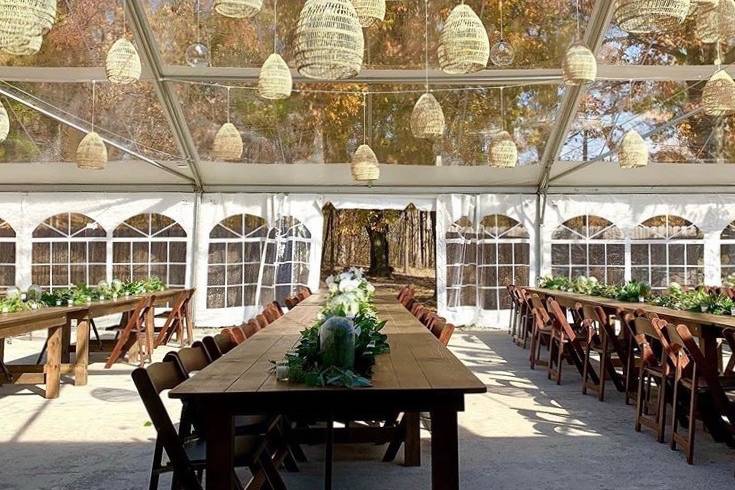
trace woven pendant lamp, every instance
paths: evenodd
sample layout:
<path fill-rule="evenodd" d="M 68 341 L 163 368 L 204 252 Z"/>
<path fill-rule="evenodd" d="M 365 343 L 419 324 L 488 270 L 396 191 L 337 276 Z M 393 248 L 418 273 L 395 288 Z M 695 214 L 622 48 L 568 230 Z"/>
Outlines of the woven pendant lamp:
<path fill-rule="evenodd" d="M 725 40 L 735 37 L 735 0 L 720 0 L 717 4 L 713 6 L 701 4 L 697 11 L 695 21 L 695 33 L 698 39 L 704 43 L 714 43 L 720 40 Z"/>
<path fill-rule="evenodd" d="M 219 14 L 226 17 L 243 19 L 242 18 L 252 18 L 262 9 L 263 0 L 214 0 L 213 9 Z"/>
<path fill-rule="evenodd" d="M 3 0 L 0 4 L 0 49 L 10 54 L 17 55 L 28 55 L 38 53 L 42 44 L 42 36 L 50 30 L 56 19 L 57 4 L 56 0 Z"/>
<path fill-rule="evenodd" d="M 626 169 L 644 167 L 648 164 L 649 155 L 648 146 L 639 133 L 634 130 L 630 130 L 625 135 L 618 149 L 618 156 L 619 166 Z"/>
<path fill-rule="evenodd" d="M 724 116 L 735 112 L 735 83 L 725 69 L 716 72 L 704 86 L 702 94 L 702 102 L 704 106 L 706 114 L 712 116 Z"/>
<path fill-rule="evenodd" d="M 386 11 L 386 4 L 385 0 L 352 0 L 352 3 L 357 13 L 359 21 L 362 27 L 368 28 L 384 20 Z"/>
<path fill-rule="evenodd" d="M 9 134 L 10 126 L 9 117 L 7 112 L 4 106 L 0 102 L 0 143 L 4 142 Z"/>
<path fill-rule="evenodd" d="M 690 11 L 691 0 L 617 0 L 617 5 L 615 11 L 615 18 L 619 28 L 630 33 L 647 33 L 663 28 L 671 27 L 682 23 Z"/>
<path fill-rule="evenodd" d="M 566 52 L 562 67 L 563 71 L 563 80 L 566 85 L 579 85 L 591 83 L 596 80 L 597 72 L 597 63 L 594 54 L 587 47 L 580 43 L 575 43 Z"/>
<path fill-rule="evenodd" d="M 257 89 L 260 96 L 266 99 L 270 99 L 274 100 L 287 98 L 291 95 L 293 83 L 290 70 L 286 63 L 280 55 L 273 53 L 267 58 L 260 71 Z"/>
<path fill-rule="evenodd" d="M 373 150 L 366 144 L 364 144 L 359 146 L 352 157 L 351 168 L 353 179 L 357 181 L 371 181 L 378 180 L 380 173 L 379 162 Z"/>
<path fill-rule="evenodd" d="M 518 158 L 518 152 L 517 147 L 508 131 L 503 131 L 492 141 L 489 152 L 489 164 L 491 167 L 510 168 L 516 166 Z"/>
<path fill-rule="evenodd" d="M 441 106 L 433 95 L 427 92 L 420 96 L 413 109 L 410 121 L 411 130 L 414 137 L 428 139 L 441 137 L 445 129 L 445 117 Z"/>
<path fill-rule="evenodd" d="M 439 64 L 444 72 L 450 74 L 463 74 L 475 72 L 485 69 L 489 60 L 490 47 L 487 32 L 481 21 L 472 8 L 465 4 L 460 4 L 453 9 L 447 19 L 440 36 L 438 52 Z"/>
<path fill-rule="evenodd" d="M 104 142 L 96 132 L 92 131 L 85 136 L 80 143 L 77 149 L 76 156 L 77 167 L 81 169 L 94 170 L 99 170 L 104 169 L 108 159 L 108 154 Z"/>
<path fill-rule="evenodd" d="M 106 62 L 106 73 L 107 79 L 111 82 L 121 84 L 128 84 L 139 80 L 141 75 L 141 62 L 137 51 L 134 45 L 124 37 L 116 41 L 107 53 Z"/>
<path fill-rule="evenodd" d="M 242 157 L 243 147 L 243 142 L 240 133 L 232 123 L 228 122 L 221 126 L 215 137 L 213 149 L 213 153 L 218 160 L 229 161 L 234 161 L 238 160 Z"/>
<path fill-rule="evenodd" d="M 354 77 L 360 72 L 363 60 L 364 44 L 363 32 L 357 14 L 350 0 L 307 0 L 300 14 L 296 30 L 295 51 L 295 61 L 298 72 L 308 78 L 331 80 L 345 79 Z"/>

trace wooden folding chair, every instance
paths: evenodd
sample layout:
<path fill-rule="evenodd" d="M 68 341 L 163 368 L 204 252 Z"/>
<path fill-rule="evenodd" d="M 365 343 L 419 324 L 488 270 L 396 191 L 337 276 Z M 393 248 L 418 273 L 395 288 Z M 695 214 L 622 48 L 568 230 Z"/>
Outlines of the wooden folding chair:
<path fill-rule="evenodd" d="M 186 379 L 179 367 L 174 361 L 151 364 L 147 369 L 138 368 L 131 373 L 134 382 L 158 435 L 156 440 L 149 489 L 157 489 L 160 475 L 167 472 L 174 472 L 172 488 L 202 489 L 201 478 L 206 468 L 206 443 L 199 437 L 188 434 L 178 434 L 160 397 L 161 392 L 175 387 Z M 236 436 L 234 444 L 235 450 L 234 467 L 249 467 L 255 481 L 262 485 L 265 481 L 274 489 L 286 489 L 285 485 L 278 472 L 274 461 L 268 453 L 267 448 L 270 441 L 264 436 Z M 244 488 L 236 472 L 233 476 L 238 489 Z M 165 465 L 162 461 L 164 449 L 169 460 Z"/>
<path fill-rule="evenodd" d="M 257 322 L 253 319 L 252 319 L 248 321 L 248 323 L 244 326 L 243 330 L 247 338 L 249 338 L 255 335 L 260 329 L 260 328 Z"/>
<path fill-rule="evenodd" d="M 227 327 L 229 328 L 224 328 L 221 332 L 228 336 L 233 343 L 240 344 L 245 341 L 246 338 L 242 330 L 238 327 Z"/>
<path fill-rule="evenodd" d="M 118 332 L 117 340 L 104 367 L 108 369 L 118 360 L 126 354 L 133 345 L 137 343 L 139 359 L 139 365 L 143 366 L 146 360 L 151 361 L 153 338 L 153 326 L 148 317 L 153 304 L 155 300 L 155 295 L 150 295 L 139 300 L 134 309 L 128 316 L 128 320 L 124 327 Z"/>
<path fill-rule="evenodd" d="M 666 418 L 666 393 L 670 370 L 668 361 L 665 357 L 664 350 L 661 340 L 663 336 L 661 330 L 654 325 L 652 320 L 646 317 L 640 316 L 634 319 L 635 339 L 641 353 L 641 361 L 638 382 L 638 388 L 636 404 L 635 431 L 640 432 L 643 425 L 655 431 L 657 442 L 664 442 Z M 651 384 L 655 382 L 658 386 L 658 390 L 656 402 L 656 411 L 653 417 L 648 414 L 652 390 Z"/>
<path fill-rule="evenodd" d="M 163 345 L 167 345 L 175 332 L 182 348 L 186 344 L 190 344 L 193 340 L 192 335 L 189 331 L 192 327 L 188 324 L 189 320 L 189 304 L 194 290 L 185 290 L 178 294 L 174 303 L 166 318 L 164 325 L 160 328 L 154 344 L 154 348 Z"/>
<path fill-rule="evenodd" d="M 440 321 L 435 324 L 432 328 L 432 332 L 443 345 L 447 347 L 455 329 L 455 325 L 448 323 L 444 319 L 440 317 Z"/>
<path fill-rule="evenodd" d="M 530 365 L 531 369 L 535 369 L 536 365 L 548 366 L 548 361 L 541 360 L 541 345 L 545 342 L 550 349 L 551 341 L 551 337 L 553 330 L 551 323 L 551 319 L 543 303 L 537 294 L 531 294 L 531 302 L 533 307 L 532 316 L 534 322 L 532 331 L 530 347 Z"/>
<path fill-rule="evenodd" d="M 624 391 L 625 387 L 615 368 L 615 361 L 622 366 L 624 357 L 623 349 L 608 316 L 601 307 L 584 304 L 580 309 L 583 323 L 588 329 L 585 349 L 583 383 L 583 395 L 589 389 L 597 393 L 599 401 L 604 401 L 606 379 L 608 375 L 620 392 Z M 599 370 L 599 379 L 597 383 L 591 382 L 588 375 L 591 364 L 591 354 L 594 352 L 598 353 L 600 359 Z"/>
<path fill-rule="evenodd" d="M 266 318 L 263 314 L 257 314 L 254 320 L 257 324 L 259 328 L 259 330 L 266 328 L 269 324 L 268 320 Z"/>
<path fill-rule="evenodd" d="M 684 449 L 688 463 L 693 464 L 694 441 L 695 437 L 697 416 L 701 417 L 706 427 L 716 441 L 732 444 L 735 433 L 735 404 L 729 400 L 725 388 L 732 390 L 735 386 L 735 376 L 718 376 L 716 361 L 706 359 L 702 351 L 686 325 L 666 325 L 666 333 L 669 339 L 672 353 L 676 354 L 676 365 L 673 401 L 673 424 L 671 448 L 676 449 L 677 445 Z M 689 401 L 688 406 L 680 400 L 683 389 L 689 391 Z M 686 432 L 678 432 L 678 422 L 686 420 Z M 683 409 L 689 413 L 682 414 Z"/>
<path fill-rule="evenodd" d="M 202 341 L 210 357 L 213 361 L 218 359 L 238 345 L 235 343 L 230 336 L 221 332 L 213 336 L 205 336 Z"/>
<path fill-rule="evenodd" d="M 547 310 L 552 319 L 552 333 L 550 341 L 550 355 L 547 370 L 547 378 L 556 380 L 557 385 L 561 383 L 564 359 L 571 361 L 577 368 L 581 375 L 584 375 L 584 368 L 583 363 L 584 353 L 583 346 L 586 341 L 586 337 L 577 333 L 568 322 L 565 314 L 558 303 L 553 298 L 547 298 Z M 598 381 L 597 373 L 590 367 L 587 374 L 594 382 Z"/>

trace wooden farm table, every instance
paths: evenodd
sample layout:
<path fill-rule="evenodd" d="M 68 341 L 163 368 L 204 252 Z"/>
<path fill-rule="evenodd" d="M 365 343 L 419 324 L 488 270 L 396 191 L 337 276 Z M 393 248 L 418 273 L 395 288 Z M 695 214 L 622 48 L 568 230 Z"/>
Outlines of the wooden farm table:
<path fill-rule="evenodd" d="M 62 363 L 62 330 L 67 324 L 67 308 L 45 308 L 41 309 L 12 313 L 0 314 L 0 366 L 4 366 L 3 362 L 5 338 L 26 334 L 38 330 L 48 330 L 48 351 L 45 365 L 10 365 L 4 368 L 0 373 L 9 383 L 26 384 L 45 384 L 45 398 L 57 398 L 59 394 L 61 373 L 71 373 L 74 369 L 74 365 L 69 364 L 68 360 Z"/>
<path fill-rule="evenodd" d="M 312 324 L 325 297 L 317 293 L 304 301 L 287 314 L 170 392 L 171 397 L 197 404 L 206 416 L 207 458 L 207 489 L 231 490 L 233 486 L 232 476 L 233 440 L 233 415 L 280 413 L 293 416 L 316 416 L 324 419 L 365 417 L 404 412 L 432 412 L 432 488 L 446 490 L 459 489 L 459 469 L 457 413 L 464 410 L 464 394 L 486 392 L 486 387 L 447 349 L 396 300 L 385 295 L 376 295 L 376 306 L 379 318 L 388 321 L 383 331 L 388 335 L 391 351 L 376 358 L 372 387 L 359 389 L 309 387 L 277 381 L 271 369 L 271 361 L 279 361 L 297 341 L 301 330 Z M 414 440 L 406 443 L 419 444 L 415 433 Z"/>
<path fill-rule="evenodd" d="M 553 296 L 562 306 L 569 307 L 577 303 L 599 306 L 609 312 L 613 312 L 618 308 L 626 312 L 632 312 L 636 310 L 641 310 L 647 313 L 654 313 L 660 317 L 674 323 L 687 325 L 693 336 L 699 337 L 703 345 L 703 353 L 709 359 L 718 362 L 719 356 L 717 341 L 724 329 L 731 328 L 735 329 L 735 317 L 727 315 L 718 315 L 707 313 L 684 311 L 643 303 L 632 303 L 601 297 L 584 295 L 543 288 L 525 287 L 526 291 L 544 296 Z"/>

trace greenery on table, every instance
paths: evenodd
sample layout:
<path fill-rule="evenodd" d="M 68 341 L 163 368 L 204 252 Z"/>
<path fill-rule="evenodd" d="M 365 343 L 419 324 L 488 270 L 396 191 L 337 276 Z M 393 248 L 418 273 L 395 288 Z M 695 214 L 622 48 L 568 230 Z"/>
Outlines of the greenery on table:
<path fill-rule="evenodd" d="M 701 286 L 694 289 L 686 290 L 676 283 L 672 283 L 666 292 L 654 296 L 649 285 L 638 281 L 630 281 L 621 285 L 603 285 L 594 278 L 589 278 L 581 276 L 572 281 L 565 277 L 544 277 L 539 280 L 539 287 L 573 293 L 605 297 L 627 302 L 637 302 L 643 297 L 648 303 L 677 310 L 704 312 L 720 315 L 730 315 L 735 303 L 732 299 L 722 294 L 716 294 Z"/>
<path fill-rule="evenodd" d="M 56 289 L 52 292 L 44 292 L 40 287 L 33 285 L 26 292 L 22 292 L 16 288 L 9 288 L 4 298 L 0 298 L 0 313 L 11 313 L 47 307 L 74 305 L 78 306 L 87 304 L 93 301 L 102 301 L 124 296 L 132 296 L 150 293 L 166 289 L 166 284 L 157 277 L 151 277 L 144 280 L 122 282 L 124 281 L 114 280 L 110 283 L 103 281 L 92 287 L 85 284 L 76 285 L 70 288 Z"/>
<path fill-rule="evenodd" d="M 313 325 L 302 331 L 299 339 L 293 350 L 287 353 L 284 360 L 276 365 L 281 364 L 288 369 L 288 382 L 303 384 L 310 386 L 334 386 L 354 388 L 371 386 L 372 371 L 377 356 L 390 351 L 386 335 L 381 332 L 386 322 L 378 319 L 373 302 L 374 289 L 362 276 L 360 269 L 351 269 L 340 275 L 341 279 L 332 278 L 327 281 L 330 291 L 326 302 Z M 324 356 L 320 348 L 319 329 L 325 321 L 334 316 L 351 318 L 355 328 L 355 362 L 354 369 L 348 369 L 327 365 L 323 362 Z"/>

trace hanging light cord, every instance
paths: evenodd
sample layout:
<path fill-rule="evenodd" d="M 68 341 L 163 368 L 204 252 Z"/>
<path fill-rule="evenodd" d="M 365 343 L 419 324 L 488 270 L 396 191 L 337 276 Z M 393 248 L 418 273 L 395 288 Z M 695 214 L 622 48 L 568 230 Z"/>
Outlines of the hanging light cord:
<path fill-rule="evenodd" d="M 226 102 L 227 108 L 227 123 L 230 123 L 230 92 L 231 88 L 229 87 L 227 87 L 227 92 L 226 90 L 227 96 L 227 104 Z"/>
<path fill-rule="evenodd" d="M 426 92 L 429 92 L 429 66 L 428 43 L 428 32 L 429 28 L 428 11 L 429 0 L 425 0 L 425 88 Z"/>
<path fill-rule="evenodd" d="M 126 6 L 125 1 L 127 0 L 123 0 L 122 16 L 123 32 L 123 37 L 127 36 L 126 35 Z"/>
<path fill-rule="evenodd" d="M 363 144 L 367 144 L 367 93 L 363 91 Z"/>
<path fill-rule="evenodd" d="M 96 81 L 92 80 L 92 105 L 91 124 L 92 132 L 94 132 L 95 124 L 95 110 L 96 88 Z"/>
<path fill-rule="evenodd" d="M 196 33 L 197 43 L 201 43 L 201 34 L 200 15 L 201 9 L 200 0 L 197 0 L 195 4 L 196 12 Z"/>
<path fill-rule="evenodd" d="M 576 0 L 576 36 L 578 41 L 581 41 L 580 32 L 580 1 Z"/>
<path fill-rule="evenodd" d="M 502 131 L 505 131 L 504 109 L 504 102 L 503 98 L 504 94 L 504 86 L 500 86 L 499 88 L 500 92 L 500 98 L 501 120 L 501 127 Z"/>
<path fill-rule="evenodd" d="M 503 1 L 499 0 L 499 6 L 500 26 L 500 38 L 502 42 L 504 39 L 504 33 L 503 12 Z"/>
<path fill-rule="evenodd" d="M 273 52 L 277 54 L 277 42 L 278 38 L 277 27 L 277 0 L 274 0 L 274 23 L 273 27 L 274 33 L 274 43 Z"/>

